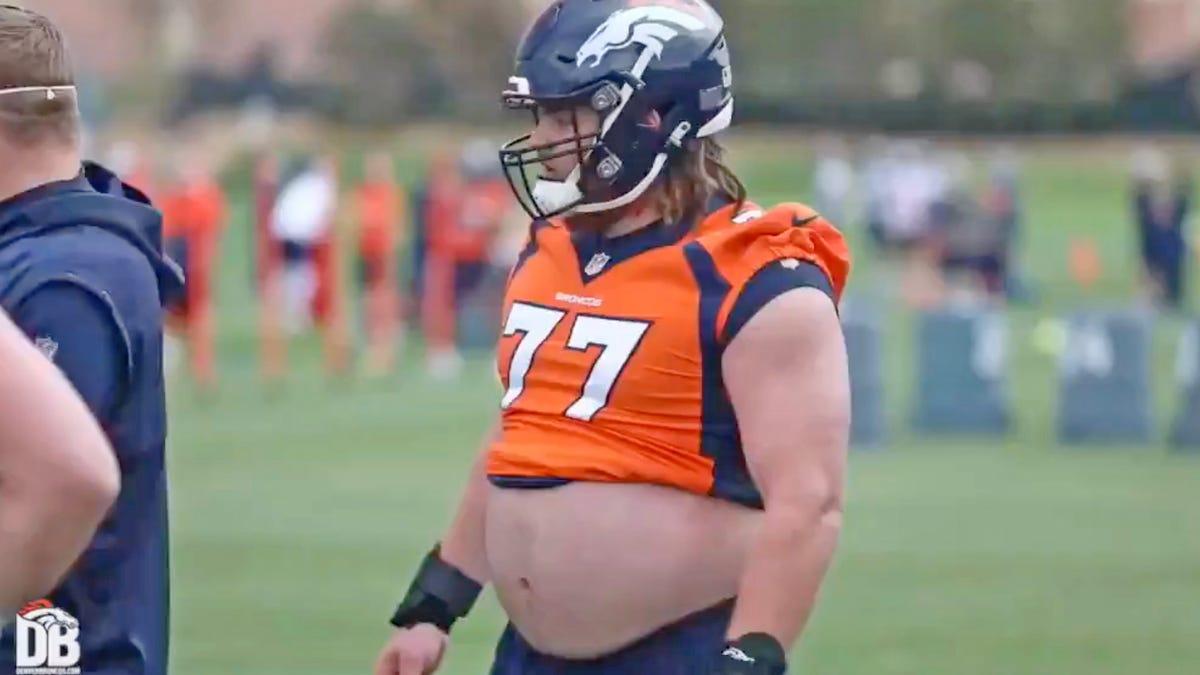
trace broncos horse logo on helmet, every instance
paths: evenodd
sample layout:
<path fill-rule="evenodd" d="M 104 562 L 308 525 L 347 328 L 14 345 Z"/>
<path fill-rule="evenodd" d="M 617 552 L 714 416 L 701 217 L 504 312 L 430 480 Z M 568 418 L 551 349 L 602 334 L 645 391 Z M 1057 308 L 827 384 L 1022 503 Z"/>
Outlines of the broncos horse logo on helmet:
<path fill-rule="evenodd" d="M 722 18 L 703 0 L 646 1 L 632 4 L 627 0 L 557 0 L 534 21 L 519 45 L 515 71 L 502 98 L 510 109 L 594 110 L 601 121 L 595 133 L 580 134 L 577 117 L 574 135 L 539 145 L 527 134 L 504 145 L 499 158 L 516 197 L 532 218 L 611 211 L 632 203 L 659 181 L 672 161 L 692 140 L 711 136 L 729 127 L 733 115 L 732 74 Z M 568 155 L 577 157 L 577 167 L 562 181 L 540 175 L 543 160 Z"/>
<path fill-rule="evenodd" d="M 657 57 L 661 58 L 667 42 L 677 37 L 682 30 L 699 31 L 705 27 L 704 20 L 680 10 L 669 7 L 652 5 L 629 8 L 617 11 L 598 27 L 579 49 L 576 56 L 576 64 L 580 67 L 596 67 L 600 65 L 605 55 L 611 51 L 627 48 L 634 44 L 640 44 Z"/>

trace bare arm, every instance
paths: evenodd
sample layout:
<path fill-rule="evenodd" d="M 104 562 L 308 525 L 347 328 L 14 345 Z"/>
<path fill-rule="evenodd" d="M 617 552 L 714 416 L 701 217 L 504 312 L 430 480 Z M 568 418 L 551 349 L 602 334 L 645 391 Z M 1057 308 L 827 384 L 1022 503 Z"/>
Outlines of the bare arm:
<path fill-rule="evenodd" d="M 468 477 L 467 484 L 452 521 L 442 538 L 437 558 L 457 570 L 456 575 L 464 575 L 482 587 L 490 578 L 490 569 L 487 561 L 484 537 L 488 483 L 486 471 L 487 451 L 499 431 L 498 421 L 486 436 Z M 439 628 L 437 616 L 445 615 L 446 609 L 444 605 L 431 620 L 429 614 L 418 612 L 419 618 L 414 618 L 409 612 L 415 605 L 407 605 L 412 590 L 400 605 L 404 618 L 393 617 L 393 624 L 398 627 L 376 660 L 375 675 L 420 675 L 434 672 L 439 667 L 445 651 L 448 637 L 445 629 Z M 460 579 L 454 586 L 461 586 L 464 581 Z"/>
<path fill-rule="evenodd" d="M 441 542 L 441 557 L 480 584 L 484 584 L 491 579 L 487 561 L 484 540 L 485 515 L 488 486 L 486 467 L 488 448 L 499 433 L 498 421 L 485 436 L 482 446 L 472 466 L 464 492 L 452 521 Z"/>
<path fill-rule="evenodd" d="M 835 309 L 828 295 L 810 287 L 784 292 L 761 309 L 734 338 L 723 357 L 723 373 L 740 429 L 749 469 L 765 500 L 764 523 L 750 551 L 728 637 L 735 638 L 754 632 L 768 633 L 786 647 L 796 641 L 809 617 L 835 549 L 842 522 L 843 485 L 849 430 L 849 381 L 844 339 Z"/>
<path fill-rule="evenodd" d="M 5 315 L 0 315 L 0 416 L 0 616 L 11 617 L 19 605 L 49 592 L 84 550 L 119 491 L 119 473 L 115 456 L 89 410 L 60 371 L 25 339 Z"/>

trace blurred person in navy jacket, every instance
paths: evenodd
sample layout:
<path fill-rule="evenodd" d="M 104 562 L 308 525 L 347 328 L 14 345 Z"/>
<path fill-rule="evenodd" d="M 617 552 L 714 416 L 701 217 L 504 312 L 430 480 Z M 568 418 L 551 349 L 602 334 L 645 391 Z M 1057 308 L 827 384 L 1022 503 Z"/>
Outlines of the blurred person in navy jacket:
<path fill-rule="evenodd" d="M 1157 303 L 1166 308 L 1180 309 L 1184 303 L 1187 250 L 1186 224 L 1190 213 L 1192 186 L 1190 178 L 1185 174 L 1173 171 L 1169 161 L 1162 153 L 1155 151 L 1141 151 L 1135 159 L 1133 198 L 1143 270 L 1150 294 Z"/>
<path fill-rule="evenodd" d="M 0 305 L 69 379 L 109 438 L 120 470 L 121 492 L 87 549 L 65 579 L 45 599 L 30 599 L 26 614 L 51 612 L 66 632 L 47 643 L 34 621 L 19 621 L 0 634 L 0 672 L 11 673 L 18 667 L 77 667 L 90 675 L 163 675 L 167 667 L 169 596 L 165 455 L 166 411 L 162 373 L 163 305 L 178 298 L 184 283 L 178 268 L 162 254 L 161 217 L 145 197 L 99 165 L 81 162 L 79 113 L 71 61 L 61 33 L 48 19 L 28 10 L 0 4 Z"/>

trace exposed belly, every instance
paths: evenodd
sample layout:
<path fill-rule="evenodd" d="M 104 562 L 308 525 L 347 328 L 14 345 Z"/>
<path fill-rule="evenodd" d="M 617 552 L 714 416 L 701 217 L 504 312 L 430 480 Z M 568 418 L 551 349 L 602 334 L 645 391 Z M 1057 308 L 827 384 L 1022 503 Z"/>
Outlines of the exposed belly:
<path fill-rule="evenodd" d="M 492 488 L 488 503 L 486 545 L 495 590 L 509 617 L 525 639 L 539 651 L 563 657 L 586 658 L 609 653 L 683 617 L 736 595 L 745 557 L 762 513 L 736 504 L 655 485 L 576 482 L 557 488 L 528 490 Z"/>

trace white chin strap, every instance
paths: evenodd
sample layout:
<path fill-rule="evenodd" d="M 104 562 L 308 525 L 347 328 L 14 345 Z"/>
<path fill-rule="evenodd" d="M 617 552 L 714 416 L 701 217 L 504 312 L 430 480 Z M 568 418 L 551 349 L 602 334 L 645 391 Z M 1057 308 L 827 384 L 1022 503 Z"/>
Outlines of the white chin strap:
<path fill-rule="evenodd" d="M 650 171 L 642 181 L 631 190 L 612 200 L 594 203 L 583 203 L 584 195 L 579 186 L 579 166 L 574 169 L 569 177 L 563 181 L 540 179 L 536 182 L 531 195 L 538 208 L 544 213 L 562 212 L 565 216 L 575 213 L 598 213 L 618 208 L 630 204 L 643 194 L 660 174 L 667 160 L 666 152 L 657 155 Z"/>
<path fill-rule="evenodd" d="M 566 179 L 562 181 L 539 178 L 532 189 L 531 196 L 537 207 L 543 213 L 560 213 L 569 214 L 577 209 L 577 205 L 583 200 L 584 196 L 579 186 L 580 168 L 578 164 Z"/>

